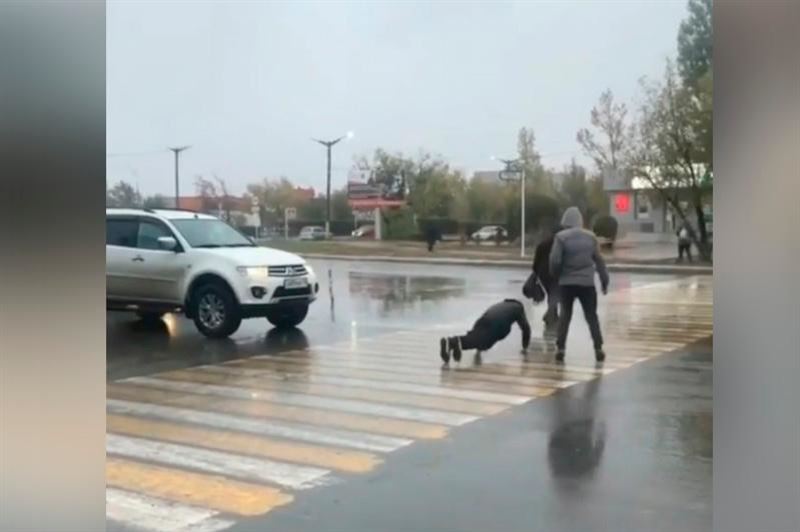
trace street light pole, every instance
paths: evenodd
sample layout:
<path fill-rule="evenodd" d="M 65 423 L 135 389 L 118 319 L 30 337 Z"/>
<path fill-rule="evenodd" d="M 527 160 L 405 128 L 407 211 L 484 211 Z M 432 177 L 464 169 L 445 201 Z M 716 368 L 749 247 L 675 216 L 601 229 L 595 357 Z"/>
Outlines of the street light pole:
<path fill-rule="evenodd" d="M 525 249 L 526 227 L 526 187 L 525 170 L 523 165 L 521 172 L 521 244 L 521 257 L 525 258 Z"/>
<path fill-rule="evenodd" d="M 326 147 L 327 161 L 326 184 L 326 218 L 325 225 L 326 239 L 330 234 L 331 204 L 331 169 L 332 147 L 344 139 L 352 138 L 353 132 L 349 132 L 345 135 L 329 141 L 315 139 L 311 139 Z"/>
<path fill-rule="evenodd" d="M 513 173 L 519 168 L 520 180 L 521 208 L 521 233 L 520 256 L 525 257 L 526 218 L 525 205 L 526 188 L 525 169 L 519 159 L 501 159 L 492 157 L 506 165 L 504 172 Z"/>
<path fill-rule="evenodd" d="M 175 190 L 175 208 L 179 210 L 179 154 L 189 148 L 191 146 L 185 146 L 175 147 L 171 147 L 168 149 L 174 153 L 174 168 Z"/>

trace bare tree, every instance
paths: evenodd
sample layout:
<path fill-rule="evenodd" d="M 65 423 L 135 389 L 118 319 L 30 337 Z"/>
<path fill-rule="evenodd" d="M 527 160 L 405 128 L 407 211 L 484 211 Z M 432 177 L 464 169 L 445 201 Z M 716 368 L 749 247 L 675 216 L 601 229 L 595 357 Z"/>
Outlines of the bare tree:
<path fill-rule="evenodd" d="M 196 178 L 195 185 L 198 195 L 202 198 L 205 209 L 215 208 L 222 212 L 226 221 L 231 222 L 232 199 L 229 195 L 225 180 L 220 178 L 215 173 L 212 180 L 199 175 Z"/>
<path fill-rule="evenodd" d="M 619 171 L 624 155 L 624 151 L 629 147 L 631 135 L 630 128 L 626 123 L 628 111 L 626 104 L 615 102 L 613 94 L 610 89 L 602 93 L 598 102 L 591 111 L 590 120 L 593 129 L 582 128 L 577 134 L 577 140 L 586 154 L 593 159 L 599 171 L 603 171 L 608 168 Z"/>

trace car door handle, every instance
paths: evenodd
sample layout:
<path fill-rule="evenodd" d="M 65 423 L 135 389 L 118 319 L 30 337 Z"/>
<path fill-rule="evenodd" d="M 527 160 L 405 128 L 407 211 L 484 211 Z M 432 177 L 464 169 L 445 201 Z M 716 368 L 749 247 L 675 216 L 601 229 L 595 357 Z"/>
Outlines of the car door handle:
<path fill-rule="evenodd" d="M 134 262 L 144 262 L 144 258 L 142 256 L 138 255 L 131 260 Z"/>

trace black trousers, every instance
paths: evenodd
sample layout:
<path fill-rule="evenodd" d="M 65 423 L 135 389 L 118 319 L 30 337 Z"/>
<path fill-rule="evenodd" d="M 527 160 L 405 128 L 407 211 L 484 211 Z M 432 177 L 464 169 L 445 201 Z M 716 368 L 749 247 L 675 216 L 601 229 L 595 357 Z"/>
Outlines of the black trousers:
<path fill-rule="evenodd" d="M 691 243 L 679 243 L 678 247 L 679 255 L 679 260 L 682 261 L 685 253 L 687 255 L 689 262 L 692 262 Z"/>
<path fill-rule="evenodd" d="M 561 315 L 559 320 L 558 335 L 556 345 L 561 350 L 565 349 L 567 337 L 572 317 L 574 303 L 575 299 L 579 300 L 583 310 L 585 318 L 589 327 L 595 350 L 602 349 L 603 341 L 597 311 L 597 293 L 594 286 L 563 285 L 560 288 L 560 297 Z"/>
<path fill-rule="evenodd" d="M 485 351 L 491 348 L 499 341 L 505 338 L 510 331 L 498 331 L 492 324 L 480 318 L 466 335 L 459 337 L 462 350 L 469 350 L 476 349 L 480 351 Z"/>

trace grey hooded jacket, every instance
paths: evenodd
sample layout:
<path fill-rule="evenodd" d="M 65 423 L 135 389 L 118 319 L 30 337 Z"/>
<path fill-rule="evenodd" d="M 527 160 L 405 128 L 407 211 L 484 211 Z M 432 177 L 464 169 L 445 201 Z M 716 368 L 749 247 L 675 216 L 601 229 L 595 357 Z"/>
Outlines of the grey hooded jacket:
<path fill-rule="evenodd" d="M 594 275 L 596 270 L 604 287 L 608 287 L 609 279 L 604 260 L 600 254 L 598 240 L 593 232 L 583 229 L 583 219 L 582 215 L 577 207 L 569 207 L 564 213 L 562 220 L 563 229 L 556 234 L 549 259 L 550 271 L 558 280 L 560 285 L 594 286 Z"/>

